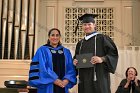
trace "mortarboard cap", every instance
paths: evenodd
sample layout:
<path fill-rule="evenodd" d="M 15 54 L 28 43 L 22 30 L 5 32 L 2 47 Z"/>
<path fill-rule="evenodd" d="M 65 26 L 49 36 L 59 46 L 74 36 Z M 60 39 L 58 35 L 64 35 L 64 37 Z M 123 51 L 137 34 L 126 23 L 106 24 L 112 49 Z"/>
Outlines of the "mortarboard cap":
<path fill-rule="evenodd" d="M 86 14 L 82 15 L 82 16 L 78 18 L 81 22 L 82 20 L 82 23 L 91 23 L 89 22 L 95 23 L 95 22 L 94 18 L 98 16 L 97 14 Z"/>
<path fill-rule="evenodd" d="M 83 22 L 81 23 L 91 23 L 89 22 L 95 23 L 95 22 L 94 18 L 98 16 L 98 14 L 87 14 L 87 13 L 83 15 L 77 19 L 78 21 L 77 25 L 75 29 L 75 33 L 74 31 L 75 35 L 79 25 L 79 20 Z"/>

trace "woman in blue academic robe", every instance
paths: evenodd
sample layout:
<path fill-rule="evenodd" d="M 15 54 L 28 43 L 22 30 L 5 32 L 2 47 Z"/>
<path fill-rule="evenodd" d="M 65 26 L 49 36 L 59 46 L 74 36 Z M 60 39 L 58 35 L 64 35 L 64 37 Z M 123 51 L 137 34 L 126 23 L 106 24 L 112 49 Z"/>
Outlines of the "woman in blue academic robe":
<path fill-rule="evenodd" d="M 72 60 L 72 57 L 69 49 L 66 48 L 61 45 L 60 40 L 61 35 L 59 30 L 55 28 L 54 28 L 49 31 L 48 36 L 49 37 L 48 42 L 47 44 L 40 47 L 37 51 L 33 58 L 30 66 L 29 77 L 29 85 L 33 87 L 36 87 L 38 91 L 38 93 L 68 93 L 68 89 L 73 87 L 76 83 L 76 74 Z"/>

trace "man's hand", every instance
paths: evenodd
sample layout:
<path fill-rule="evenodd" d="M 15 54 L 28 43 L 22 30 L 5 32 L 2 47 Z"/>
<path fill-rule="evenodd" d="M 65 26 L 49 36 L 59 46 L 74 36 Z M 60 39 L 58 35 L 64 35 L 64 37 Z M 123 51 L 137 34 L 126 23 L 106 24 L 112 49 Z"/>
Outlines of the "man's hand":
<path fill-rule="evenodd" d="M 78 64 L 78 60 L 76 59 L 75 60 L 74 58 L 73 63 L 75 66 Z"/>
<path fill-rule="evenodd" d="M 90 62 L 93 64 L 102 63 L 103 61 L 102 57 L 94 56 L 92 57 Z"/>

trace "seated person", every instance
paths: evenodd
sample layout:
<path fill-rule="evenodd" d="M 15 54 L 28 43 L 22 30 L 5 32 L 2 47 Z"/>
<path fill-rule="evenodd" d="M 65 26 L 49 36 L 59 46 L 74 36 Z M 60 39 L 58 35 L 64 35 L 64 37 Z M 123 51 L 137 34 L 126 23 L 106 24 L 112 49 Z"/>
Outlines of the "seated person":
<path fill-rule="evenodd" d="M 127 68 L 127 69 L 125 73 L 126 77 L 126 79 L 123 79 L 118 87 L 118 88 L 115 93 L 140 93 L 140 80 L 137 79 L 137 75 L 138 75 L 137 71 L 134 67 L 131 67 Z"/>

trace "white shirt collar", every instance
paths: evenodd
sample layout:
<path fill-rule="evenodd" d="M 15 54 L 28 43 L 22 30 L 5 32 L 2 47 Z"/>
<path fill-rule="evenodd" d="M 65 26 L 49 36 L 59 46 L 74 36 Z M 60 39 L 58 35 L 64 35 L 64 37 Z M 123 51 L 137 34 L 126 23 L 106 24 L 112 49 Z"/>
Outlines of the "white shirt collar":
<path fill-rule="evenodd" d="M 94 32 L 96 33 L 93 33 L 87 36 L 85 34 L 85 38 L 84 36 L 85 40 L 87 40 L 96 35 L 100 33 Z"/>

